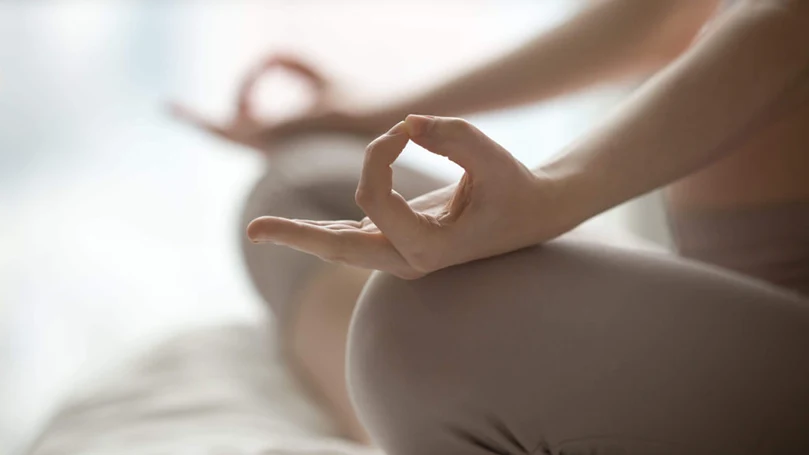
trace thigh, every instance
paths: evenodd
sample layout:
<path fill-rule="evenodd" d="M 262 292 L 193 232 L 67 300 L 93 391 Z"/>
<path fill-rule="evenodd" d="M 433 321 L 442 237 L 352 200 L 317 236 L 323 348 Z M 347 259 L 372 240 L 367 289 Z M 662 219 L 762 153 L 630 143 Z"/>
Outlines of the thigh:
<path fill-rule="evenodd" d="M 501 453 L 595 454 L 606 453 L 809 453 L 809 304 L 797 296 L 742 276 L 664 255 L 627 250 L 562 238 L 549 244 L 444 270 L 417 281 L 403 281 L 379 273 L 367 285 L 355 313 L 349 341 L 348 381 L 359 415 L 373 437 L 391 455 Z"/>

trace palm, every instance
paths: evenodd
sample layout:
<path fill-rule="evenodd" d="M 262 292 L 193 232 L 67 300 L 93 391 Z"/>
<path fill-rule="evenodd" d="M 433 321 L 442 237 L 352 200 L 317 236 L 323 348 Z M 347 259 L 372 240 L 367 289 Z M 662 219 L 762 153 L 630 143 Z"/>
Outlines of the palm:
<path fill-rule="evenodd" d="M 459 213 L 452 209 L 450 201 L 457 200 L 459 191 L 457 185 L 452 185 L 434 191 L 418 197 L 408 202 L 409 205 L 419 219 L 420 224 L 427 229 L 434 226 L 440 226 L 445 225 L 457 217 Z M 359 221 L 321 222 L 323 226 L 329 226 L 335 229 L 339 227 L 350 228 L 354 228 L 362 232 L 370 234 L 382 234 L 382 232 L 370 218 L 366 217 Z"/>
<path fill-rule="evenodd" d="M 294 220 L 272 217 L 260 218 L 262 236 L 271 231 L 275 242 L 313 253 L 330 262 L 347 263 L 364 268 L 377 268 L 380 261 L 388 264 L 387 270 L 405 278 L 416 278 L 424 275 L 423 271 L 416 270 L 390 240 L 388 236 L 368 216 L 359 221 L 351 220 L 323 221 L 305 220 Z M 410 243 L 424 246 L 440 240 L 439 231 L 451 224 L 462 214 L 467 204 L 471 186 L 471 179 L 466 174 L 459 184 L 445 187 L 415 198 L 407 203 L 415 220 L 416 229 L 411 229 Z M 393 192 L 394 197 L 402 198 Z"/>
<path fill-rule="evenodd" d="M 269 216 L 255 219 L 248 228 L 248 235 L 253 241 L 283 244 L 328 260 L 364 268 L 382 270 L 404 278 L 416 278 L 445 267 L 511 251 L 555 237 L 577 223 L 564 217 L 546 216 L 540 226 L 536 225 L 535 214 L 558 213 L 566 205 L 556 180 L 541 174 L 534 174 L 501 146 L 462 119 L 411 116 L 368 145 L 355 200 L 369 218 L 358 221 L 323 221 L 295 220 Z M 456 163 L 466 171 L 460 182 L 409 201 L 393 190 L 392 165 L 409 140 Z"/>
<path fill-rule="evenodd" d="M 265 122 L 261 122 L 251 116 L 247 116 L 237 115 L 228 125 L 223 128 L 225 135 L 229 139 L 249 145 L 253 144 L 263 131 L 267 130 L 271 126 Z"/>

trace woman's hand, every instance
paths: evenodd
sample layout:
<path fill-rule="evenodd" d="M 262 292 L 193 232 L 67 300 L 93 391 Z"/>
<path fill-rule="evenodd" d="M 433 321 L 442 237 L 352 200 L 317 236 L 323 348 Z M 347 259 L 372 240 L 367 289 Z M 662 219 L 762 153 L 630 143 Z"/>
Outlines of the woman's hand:
<path fill-rule="evenodd" d="M 268 58 L 246 76 L 239 91 L 236 113 L 232 119 L 224 124 L 219 124 L 206 119 L 187 107 L 174 103 L 170 105 L 171 113 L 178 118 L 224 139 L 248 146 L 267 154 L 272 152 L 274 144 L 294 136 L 314 132 L 337 131 L 372 136 L 384 130 L 377 127 L 378 122 L 369 117 L 352 114 L 340 109 L 332 100 L 332 84 L 323 75 L 294 57 L 279 55 Z M 309 83 L 315 95 L 313 103 L 303 115 L 287 120 L 271 123 L 261 120 L 256 116 L 254 104 L 254 92 L 258 81 L 268 72 L 277 69 L 283 69 L 300 76 Z"/>
<path fill-rule="evenodd" d="M 385 271 L 406 279 L 412 279 L 449 266 L 511 251 L 550 239 L 570 229 L 581 221 L 572 218 L 563 200 L 560 182 L 546 175 L 533 173 L 504 149 L 473 126 L 461 119 L 410 116 L 370 144 L 366 150 L 363 171 L 356 195 L 356 201 L 369 217 L 359 221 L 318 221 L 263 217 L 254 220 L 248 227 L 248 236 L 253 242 L 282 244 L 320 257 L 328 261 Z M 431 151 L 444 156 L 461 166 L 466 172 L 458 184 L 429 193 L 408 202 L 392 189 L 392 165 L 409 139 Z"/>

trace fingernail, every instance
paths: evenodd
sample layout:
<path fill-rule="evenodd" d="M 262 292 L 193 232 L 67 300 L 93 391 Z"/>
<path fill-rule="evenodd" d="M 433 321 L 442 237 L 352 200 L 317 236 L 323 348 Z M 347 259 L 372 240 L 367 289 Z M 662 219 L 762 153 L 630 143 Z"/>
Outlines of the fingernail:
<path fill-rule="evenodd" d="M 265 243 L 265 240 L 262 239 L 257 237 L 252 237 L 248 235 L 248 239 L 254 244 L 258 244 Z"/>
<path fill-rule="evenodd" d="M 417 136 L 426 134 L 430 130 L 436 117 L 427 115 L 408 115 L 404 123 L 408 132 L 412 136 Z"/>
<path fill-rule="evenodd" d="M 255 244 L 265 243 L 268 241 L 267 240 L 257 235 L 248 233 L 247 236 L 250 241 Z"/>
<path fill-rule="evenodd" d="M 248 237 L 250 241 L 254 244 L 266 244 L 283 245 L 283 244 L 274 240 L 270 238 L 254 237 Z"/>

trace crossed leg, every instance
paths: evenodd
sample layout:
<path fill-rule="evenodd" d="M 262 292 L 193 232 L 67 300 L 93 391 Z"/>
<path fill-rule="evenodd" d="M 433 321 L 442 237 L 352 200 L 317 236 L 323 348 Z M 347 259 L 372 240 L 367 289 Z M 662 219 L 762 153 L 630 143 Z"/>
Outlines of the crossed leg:
<path fill-rule="evenodd" d="M 564 238 L 541 246 L 440 271 L 417 281 L 404 281 L 385 274 L 375 274 L 368 283 L 355 310 L 349 337 L 347 376 L 354 405 L 365 428 L 388 455 L 560 454 L 612 454 L 703 453 L 720 454 L 809 453 L 809 302 L 793 294 L 742 276 L 661 254 L 650 254 Z"/>

